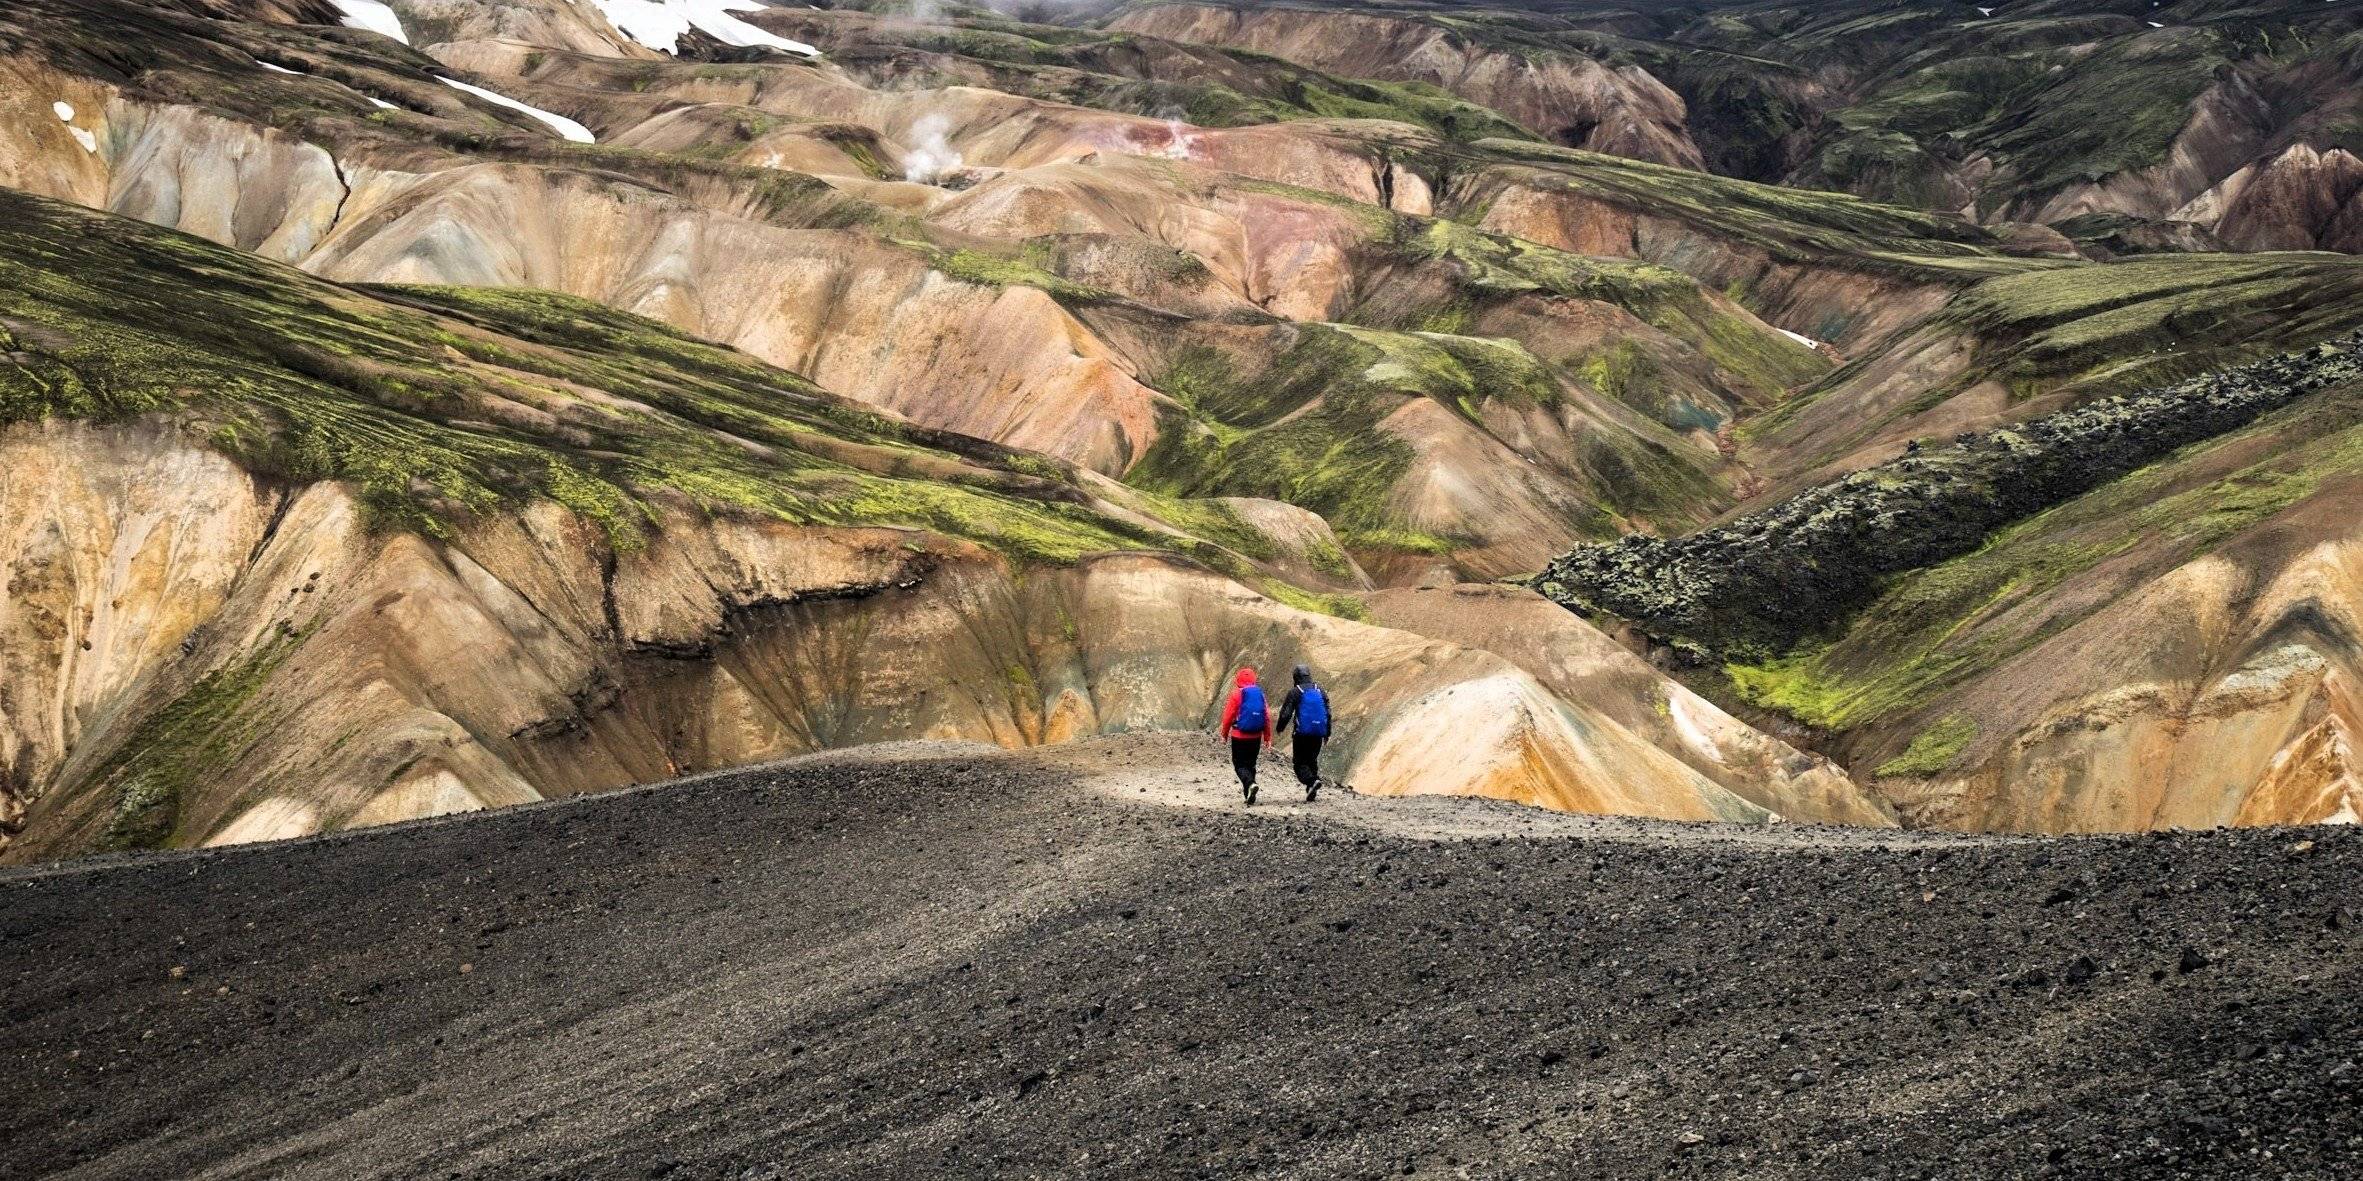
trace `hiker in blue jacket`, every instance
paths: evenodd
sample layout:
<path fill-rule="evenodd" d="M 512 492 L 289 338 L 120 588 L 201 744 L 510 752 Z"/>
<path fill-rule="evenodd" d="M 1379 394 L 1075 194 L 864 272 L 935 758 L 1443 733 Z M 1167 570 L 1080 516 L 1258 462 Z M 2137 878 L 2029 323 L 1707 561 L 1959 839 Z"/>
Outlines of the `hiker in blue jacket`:
<path fill-rule="evenodd" d="M 1305 788 L 1305 802 L 1314 802 L 1321 784 L 1319 765 L 1320 752 L 1331 730 L 1331 704 L 1324 689 L 1314 682 L 1307 666 L 1298 665 L 1293 668 L 1293 683 L 1279 711 L 1275 731 L 1294 727 L 1293 756 L 1295 774 Z"/>

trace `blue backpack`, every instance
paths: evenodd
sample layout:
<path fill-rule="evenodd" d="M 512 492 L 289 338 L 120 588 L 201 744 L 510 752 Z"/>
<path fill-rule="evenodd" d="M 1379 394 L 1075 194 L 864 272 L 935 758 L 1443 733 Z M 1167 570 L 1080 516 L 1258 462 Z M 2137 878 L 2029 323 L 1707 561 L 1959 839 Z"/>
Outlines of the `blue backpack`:
<path fill-rule="evenodd" d="M 1238 712 L 1234 724 L 1234 730 L 1249 733 L 1262 733 L 1268 724 L 1265 696 L 1260 685 L 1241 686 Z"/>
<path fill-rule="evenodd" d="M 1308 682 L 1302 688 L 1294 725 L 1297 733 L 1306 736 L 1326 736 L 1330 733 L 1331 719 L 1328 705 L 1324 691 L 1316 684 Z"/>

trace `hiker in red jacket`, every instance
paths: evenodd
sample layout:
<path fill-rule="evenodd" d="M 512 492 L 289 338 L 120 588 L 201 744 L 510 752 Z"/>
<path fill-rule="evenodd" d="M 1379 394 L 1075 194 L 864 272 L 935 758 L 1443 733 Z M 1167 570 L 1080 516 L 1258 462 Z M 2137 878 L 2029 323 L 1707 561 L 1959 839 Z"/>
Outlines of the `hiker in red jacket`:
<path fill-rule="evenodd" d="M 1226 699 L 1220 729 L 1228 741 L 1235 771 L 1240 781 L 1245 804 L 1252 807 L 1257 795 L 1256 777 L 1257 761 L 1263 747 L 1269 745 L 1271 730 L 1266 700 L 1252 668 L 1243 668 L 1237 673 L 1235 686 Z"/>

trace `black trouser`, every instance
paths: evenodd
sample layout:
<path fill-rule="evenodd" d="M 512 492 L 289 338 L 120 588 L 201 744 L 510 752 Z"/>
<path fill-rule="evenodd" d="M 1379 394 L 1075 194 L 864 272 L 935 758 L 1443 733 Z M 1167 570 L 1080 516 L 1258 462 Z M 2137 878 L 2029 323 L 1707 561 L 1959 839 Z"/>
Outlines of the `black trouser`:
<path fill-rule="evenodd" d="M 1293 737 L 1293 758 L 1295 775 L 1305 787 L 1309 788 L 1319 779 L 1319 756 L 1327 735 L 1309 735 L 1298 733 Z"/>
<path fill-rule="evenodd" d="M 1256 782 L 1257 762 L 1263 742 L 1261 736 L 1243 738 L 1234 736 L 1229 741 L 1235 771 L 1243 787 L 1253 786 Z"/>

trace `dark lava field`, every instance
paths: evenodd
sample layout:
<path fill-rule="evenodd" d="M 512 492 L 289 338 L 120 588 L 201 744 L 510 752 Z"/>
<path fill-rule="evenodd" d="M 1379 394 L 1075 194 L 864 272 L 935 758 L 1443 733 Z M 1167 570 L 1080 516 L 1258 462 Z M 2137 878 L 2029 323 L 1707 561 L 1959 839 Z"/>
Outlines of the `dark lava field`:
<path fill-rule="evenodd" d="M 2362 834 L 2343 828 L 2004 840 L 1589 820 L 1466 800 L 1376 801 L 1340 791 L 1316 803 L 1234 808 L 1211 742 L 1147 736 L 1032 754 L 909 748 L 731 773 L 630 793 L 288 844 L 66 864 L 0 879 L 0 1175 L 16 1178 L 311 1177 L 811 1178 L 816 1177 L 2342 1177 L 2363 1160 Z"/>

